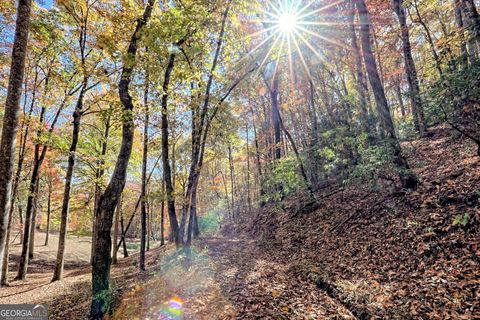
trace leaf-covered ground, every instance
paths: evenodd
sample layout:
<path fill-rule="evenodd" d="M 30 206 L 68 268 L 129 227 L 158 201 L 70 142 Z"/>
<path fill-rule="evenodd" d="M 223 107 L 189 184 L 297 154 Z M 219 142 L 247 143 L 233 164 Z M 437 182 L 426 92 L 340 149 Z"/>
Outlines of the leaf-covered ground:
<path fill-rule="evenodd" d="M 262 249 L 275 253 L 278 263 L 288 262 L 298 264 L 297 272 L 337 297 L 361 318 L 396 319 L 480 319 L 480 160 L 475 155 L 475 147 L 447 128 L 435 128 L 429 138 L 404 144 L 404 149 L 416 152 L 409 154 L 409 160 L 421 179 L 421 186 L 416 192 L 402 193 L 388 191 L 374 192 L 361 187 L 347 189 L 324 199 L 320 210 L 309 214 L 295 215 L 298 199 L 287 200 L 282 208 L 274 207 L 267 208 L 244 226 L 243 230 L 259 240 Z"/>
<path fill-rule="evenodd" d="M 353 319 L 352 315 L 342 304 L 316 288 L 315 284 L 294 273 L 290 264 L 276 262 L 273 256 L 265 253 L 251 240 L 229 234 L 224 236 L 200 238 L 192 250 L 173 251 L 160 259 L 156 270 L 151 270 L 155 275 L 151 280 L 135 287 L 126 294 L 113 317 L 115 319 L 322 319 L 333 317 L 341 319 Z"/>

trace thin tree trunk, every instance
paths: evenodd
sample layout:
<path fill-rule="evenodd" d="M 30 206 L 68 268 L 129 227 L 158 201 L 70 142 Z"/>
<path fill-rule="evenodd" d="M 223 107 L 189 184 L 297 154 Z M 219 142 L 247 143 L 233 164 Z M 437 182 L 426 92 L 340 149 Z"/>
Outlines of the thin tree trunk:
<path fill-rule="evenodd" d="M 142 200 L 141 196 L 139 196 L 132 214 L 131 215 L 124 231 L 121 232 L 125 236 L 128 231 L 131 225 L 137 211 L 140 206 L 141 200 Z M 152 176 L 162 156 L 162 154 L 161 153 L 151 170 L 147 179 L 147 186 Z M 118 249 L 121 246 L 125 238 L 126 237 L 121 237 L 120 241 L 117 245 Z"/>
<path fill-rule="evenodd" d="M 137 52 L 137 45 L 140 38 L 140 31 L 147 24 L 153 10 L 155 0 L 148 0 L 142 18 L 137 20 L 136 27 L 129 44 L 127 52 L 129 58 L 128 64 L 124 63 L 120 82 L 119 83 L 119 95 L 123 107 L 122 128 L 122 141 L 115 168 L 112 174 L 109 184 L 100 199 L 96 215 L 95 249 L 92 270 L 92 301 L 90 315 L 91 319 L 101 319 L 110 312 L 110 295 L 109 281 L 111 261 L 111 229 L 115 210 L 125 185 L 127 172 L 127 168 L 131 154 L 133 145 L 134 128 L 133 111 L 134 107 L 132 98 L 129 92 L 130 83 L 133 77 L 134 64 Z"/>
<path fill-rule="evenodd" d="M 278 75 L 274 75 L 273 85 L 270 92 L 272 104 L 272 115 L 271 115 L 274 132 L 275 154 L 275 160 L 281 159 L 281 127 L 279 117 L 279 82 Z"/>
<path fill-rule="evenodd" d="M 399 76 L 397 81 L 396 81 L 394 86 L 398 102 L 399 102 L 400 109 L 402 117 L 404 117 L 406 116 L 406 112 L 405 107 L 403 100 L 402 93 L 400 85 L 401 78 Z"/>
<path fill-rule="evenodd" d="M 197 189 L 194 189 L 192 195 L 192 209 L 191 207 L 193 218 L 193 236 L 194 238 L 198 238 L 200 234 L 200 230 L 198 221 L 197 206 Z"/>
<path fill-rule="evenodd" d="M 438 74 L 441 76 L 443 73 L 443 69 L 442 71 L 440 59 L 436 50 L 434 42 L 430 31 L 428 27 L 424 21 L 419 11 L 417 1 L 415 0 L 413 3 L 415 11 L 417 16 L 417 20 L 423 28 L 424 29 L 427 41 L 429 44 Z M 403 0 L 394 0 L 394 5 L 396 6 L 399 1 L 401 6 L 403 3 Z M 401 9 L 404 13 L 402 14 L 405 15 L 405 10 L 402 6 Z M 403 33 L 402 36 L 403 38 Z"/>
<path fill-rule="evenodd" d="M 229 164 L 230 180 L 231 196 L 232 212 L 234 219 L 236 215 L 235 212 L 236 211 L 235 204 L 235 182 L 234 177 L 235 173 L 234 172 L 234 165 L 231 145 L 229 142 L 228 147 L 228 156 Z"/>
<path fill-rule="evenodd" d="M 355 30 L 354 21 L 355 16 L 352 11 L 349 23 L 353 53 L 355 58 L 356 83 L 356 87 L 359 97 L 359 106 L 362 122 L 363 128 L 366 133 L 370 131 L 369 127 L 368 112 L 367 105 L 367 101 L 366 97 L 367 93 L 364 74 L 361 60 L 361 56 L 360 51 L 357 40 L 357 35 Z"/>
<path fill-rule="evenodd" d="M 248 214 L 250 214 L 252 210 L 251 195 L 250 169 L 250 159 L 249 138 L 249 132 L 248 123 L 246 123 L 246 131 L 245 129 L 246 135 L 246 152 L 247 172 L 247 178 L 246 176 L 247 182 L 247 202 Z"/>
<path fill-rule="evenodd" d="M 52 187 L 52 183 L 53 182 L 49 181 L 48 186 L 48 190 L 47 209 L 47 219 L 46 234 L 44 246 L 47 246 L 49 241 L 50 226 L 51 216 L 51 205 Z"/>
<path fill-rule="evenodd" d="M 424 136 L 427 130 L 422 103 L 420 95 L 420 89 L 418 80 L 416 67 L 412 55 L 409 31 L 406 19 L 405 10 L 403 7 L 403 0 L 394 0 L 394 10 L 398 18 L 401 30 L 401 35 L 403 46 L 403 50 L 405 65 L 405 71 L 409 85 L 412 110 L 414 117 L 415 126 L 421 137 Z"/>
<path fill-rule="evenodd" d="M 30 244 L 33 211 L 35 210 L 35 200 L 38 181 L 40 167 L 37 159 L 34 163 L 34 168 L 33 168 L 29 186 L 29 195 L 27 199 L 27 204 L 24 227 L 23 235 L 24 235 L 18 273 L 17 272 L 16 280 L 25 280 L 26 278 L 28 265 Z M 38 154 L 38 151 L 35 152 Z"/>
<path fill-rule="evenodd" d="M 42 107 L 39 117 L 40 128 L 37 131 L 37 137 L 39 141 L 35 144 L 34 151 L 34 162 L 29 187 L 29 194 L 27 200 L 27 206 L 25 218 L 24 235 L 22 246 L 22 251 L 20 259 L 19 268 L 16 278 L 18 280 L 26 280 L 29 257 L 33 257 L 33 248 L 34 242 L 36 210 L 39 184 L 40 171 L 48 149 L 48 144 L 43 145 L 42 149 L 40 144 L 42 132 L 42 128 L 45 118 L 46 108 Z M 64 105 L 62 102 L 62 106 L 58 109 L 54 119 L 49 129 L 49 139 Z M 30 249 L 32 249 L 32 254 L 30 254 Z"/>
<path fill-rule="evenodd" d="M 28 253 L 29 255 L 29 259 L 33 259 L 34 258 L 35 236 L 37 225 L 37 218 L 39 199 L 38 200 L 39 195 L 40 181 L 40 177 L 38 177 L 34 196 L 34 200 L 32 214 L 29 242 L 29 249 Z"/>
<path fill-rule="evenodd" d="M 0 265 L 3 265 L 4 253 L 5 249 L 10 207 L 11 188 L 14 165 L 14 161 L 20 102 L 24 73 L 30 22 L 31 0 L 18 0 L 16 24 L 8 86 L 3 119 L 2 134 L 0 144 L 0 260 Z"/>
<path fill-rule="evenodd" d="M 88 83 L 88 77 L 84 76 L 81 89 L 79 95 L 75 109 L 73 113 L 73 124 L 72 139 L 69 151 L 67 170 L 65 178 L 65 182 L 61 214 L 61 219 L 59 239 L 57 255 L 54 273 L 51 282 L 62 280 L 63 276 L 64 259 L 66 240 L 68 225 L 68 217 L 71 192 L 71 188 L 76 157 L 77 146 L 79 140 L 81 119 L 83 112 L 83 104 L 84 96 L 86 92 Z"/>
<path fill-rule="evenodd" d="M 216 114 L 216 110 L 213 111 L 213 117 L 209 117 L 208 113 L 210 104 L 211 92 L 214 77 L 214 73 L 217 67 L 219 61 L 225 35 L 227 21 L 232 2 L 232 0 L 228 0 L 224 13 L 223 13 L 220 33 L 216 43 L 216 47 L 212 65 L 208 77 L 203 105 L 200 109 L 198 123 L 195 127 L 196 130 L 192 131 L 192 152 L 191 163 L 186 188 L 185 196 L 186 204 L 182 209 L 182 222 L 179 229 L 180 237 L 183 243 L 185 225 L 187 217 L 187 213 L 190 211 L 193 189 L 198 182 L 198 178 L 200 174 L 203 160 L 203 153 L 202 148 L 204 148 L 208 134 L 209 127 L 213 118 Z"/>
<path fill-rule="evenodd" d="M 224 185 L 225 198 L 227 202 L 227 206 L 228 212 L 227 211 L 228 217 L 228 218 L 232 219 L 233 215 L 232 214 L 232 210 L 230 204 L 230 198 L 228 192 L 228 188 L 227 183 L 225 177 L 225 176 L 221 170 L 220 173 L 222 176 L 223 185 Z"/>
<path fill-rule="evenodd" d="M 73 120 L 72 139 L 69 151 L 67 168 L 62 205 L 60 231 L 58 248 L 55 269 L 51 282 L 61 280 L 63 277 L 64 257 L 67 231 L 68 227 L 68 219 L 70 199 L 71 189 L 76 157 L 77 146 L 79 140 L 81 121 L 83 115 L 84 97 L 88 90 L 89 75 L 86 69 L 86 51 L 87 27 L 89 8 L 90 8 L 87 4 L 87 10 L 79 26 L 80 30 L 79 31 L 80 35 L 79 40 L 81 69 L 83 76 L 79 94 L 73 114 Z"/>
<path fill-rule="evenodd" d="M 142 178 L 141 195 L 142 199 L 141 204 L 141 242 L 139 260 L 139 266 L 140 270 L 145 270 L 145 253 L 146 249 L 147 227 L 147 175 L 148 153 L 148 141 L 149 119 L 148 96 L 149 86 L 148 81 L 149 81 L 147 72 L 145 87 L 144 98 L 144 106 L 145 110 L 144 119 L 143 146 L 142 174 Z"/>
<path fill-rule="evenodd" d="M 164 229 L 165 219 L 165 188 L 164 181 L 162 181 L 162 190 L 161 211 L 160 231 L 160 244 L 162 247 L 165 243 Z"/>
<path fill-rule="evenodd" d="M 265 192 L 264 191 L 262 180 L 263 180 L 262 168 L 260 156 L 260 151 L 257 132 L 255 121 L 253 121 L 254 140 L 255 152 L 255 156 L 257 171 L 258 178 L 254 180 L 256 181 L 260 181 L 259 184 L 259 196 L 261 200 L 261 205 L 263 205 L 263 201 L 262 198 Z M 252 115 L 253 118 L 254 116 L 254 112 L 252 107 L 250 107 L 250 111 Z"/>
<path fill-rule="evenodd" d="M 147 230 L 146 235 L 147 233 L 146 242 L 146 251 L 150 251 L 150 241 L 152 238 L 153 237 L 151 213 L 152 213 L 150 209 L 150 202 L 147 202 L 147 214 L 146 218 L 147 222 Z M 147 196 L 148 198 L 148 195 Z"/>

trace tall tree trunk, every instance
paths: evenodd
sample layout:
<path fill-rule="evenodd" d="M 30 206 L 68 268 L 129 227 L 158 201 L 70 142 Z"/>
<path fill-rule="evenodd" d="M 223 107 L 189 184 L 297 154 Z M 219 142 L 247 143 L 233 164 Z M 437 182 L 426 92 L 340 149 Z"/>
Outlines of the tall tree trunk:
<path fill-rule="evenodd" d="M 424 136 L 427 130 L 422 103 L 420 95 L 420 91 L 416 67 L 412 55 L 409 32 L 406 19 L 405 10 L 403 7 L 403 0 L 394 0 L 394 10 L 398 18 L 401 30 L 401 36 L 403 45 L 403 49 L 405 65 L 405 71 L 409 85 L 411 101 L 412 111 L 414 115 L 415 126 L 420 135 Z"/>
<path fill-rule="evenodd" d="M 401 78 L 399 75 L 397 81 L 395 81 L 395 86 L 394 84 L 395 91 L 397 98 L 399 104 L 400 110 L 402 117 L 405 117 L 406 115 L 405 105 L 404 105 L 402 93 L 400 83 L 401 85 Z"/>
<path fill-rule="evenodd" d="M 467 45 L 469 53 L 471 63 L 479 59 L 480 49 L 480 17 L 477 10 L 474 0 L 462 0 L 463 2 L 464 21 L 466 22 L 466 26 L 469 32 L 469 36 L 467 40 Z"/>
<path fill-rule="evenodd" d="M 272 113 L 271 118 L 274 131 L 275 154 L 275 160 L 281 159 L 281 129 L 279 117 L 279 81 L 278 76 L 276 73 L 274 76 L 272 87 L 270 91 L 271 98 L 272 104 Z"/>
<path fill-rule="evenodd" d="M 146 248 L 147 226 L 147 175 L 148 153 L 148 141 L 149 119 L 148 96 L 149 84 L 148 73 L 147 73 L 145 86 L 144 99 L 144 106 L 145 110 L 144 119 L 143 146 L 142 172 L 141 199 L 141 242 L 140 251 L 139 266 L 140 270 L 145 270 L 145 254 Z"/>
<path fill-rule="evenodd" d="M 259 180 L 259 188 L 258 195 L 260 198 L 261 203 L 259 204 L 263 205 L 264 204 L 262 198 L 265 193 L 264 190 L 262 181 L 263 181 L 262 167 L 261 162 L 260 153 L 260 149 L 258 139 L 257 129 L 256 128 L 255 121 L 253 120 L 254 143 L 255 149 L 255 156 L 257 172 L 257 179 L 255 179 L 255 181 Z M 252 115 L 253 119 L 256 119 L 255 118 L 254 112 L 252 107 L 250 105 L 250 111 Z"/>
<path fill-rule="evenodd" d="M 39 197 L 40 181 L 40 177 L 38 177 L 37 182 L 34 198 L 34 204 L 32 214 L 32 222 L 30 230 L 29 253 L 29 259 L 34 259 L 35 235 L 37 227 L 37 216 L 39 204 Z"/>
<path fill-rule="evenodd" d="M 31 233 L 33 211 L 35 210 L 35 202 L 40 166 L 38 160 L 34 161 L 34 165 L 29 185 L 29 195 L 27 199 L 27 203 L 25 219 L 23 235 L 24 235 L 22 246 L 22 250 L 20 259 L 19 268 L 16 278 L 18 280 L 25 280 L 26 278 L 28 265 Z M 38 154 L 38 151 L 35 152 Z"/>
<path fill-rule="evenodd" d="M 246 179 L 247 189 L 247 204 L 248 214 L 250 214 L 252 210 L 251 195 L 251 183 L 250 179 L 251 171 L 250 173 L 251 168 L 250 161 L 250 155 L 249 142 L 250 144 L 249 137 L 249 132 L 248 123 L 246 123 L 246 131 L 245 129 L 246 135 L 246 155 L 247 175 Z"/>
<path fill-rule="evenodd" d="M 34 85 L 30 107 L 27 117 L 22 124 L 22 131 L 20 148 L 18 158 L 17 167 L 14 180 L 9 211 L 9 218 L 5 242 L 4 257 L 1 274 L 1 280 L 0 285 L 8 285 L 8 271 L 9 257 L 9 246 L 12 220 L 18 191 L 18 187 L 20 183 L 22 170 L 26 152 L 26 144 L 28 140 L 32 113 L 34 108 L 36 93 L 38 74 L 36 71 L 35 76 Z M 22 230 L 23 224 L 21 210 L 19 209 L 20 226 Z M 20 245 L 23 241 L 23 234 L 21 229 L 20 231 Z"/>
<path fill-rule="evenodd" d="M 123 107 L 122 126 L 122 141 L 115 168 L 113 172 L 109 183 L 105 191 L 100 198 L 99 204 L 96 215 L 95 249 L 92 270 L 92 301 L 90 315 L 91 319 L 102 319 L 110 310 L 110 302 L 109 281 L 111 261 L 111 229 L 113 221 L 114 212 L 117 205 L 126 182 L 127 169 L 133 147 L 134 125 L 133 112 L 134 106 L 129 90 L 137 53 L 137 47 L 140 36 L 140 32 L 147 23 L 152 13 L 155 0 L 148 0 L 142 18 L 137 19 L 135 31 L 132 36 L 127 50 L 128 58 L 128 63 L 124 63 L 119 86 L 119 95 Z"/>
<path fill-rule="evenodd" d="M 171 76 L 175 62 L 175 54 L 171 53 L 169 57 L 169 61 L 165 73 L 163 86 L 162 109 L 161 121 L 162 139 L 162 151 L 163 173 L 163 180 L 165 184 L 166 190 L 168 212 L 170 223 L 172 236 L 177 246 L 183 241 L 182 236 L 179 232 L 179 228 L 176 216 L 175 207 L 174 191 L 172 181 L 171 170 L 169 158 L 169 144 L 168 121 L 168 108 L 169 86 Z"/>
<path fill-rule="evenodd" d="M 161 210 L 160 208 L 161 213 L 160 222 L 160 244 L 162 247 L 165 243 L 164 229 L 165 221 L 165 188 L 164 181 L 162 181 L 162 191 Z"/>
<path fill-rule="evenodd" d="M 415 189 L 418 184 L 418 179 L 410 169 L 405 157 L 404 157 L 397 137 L 395 131 L 388 104 L 385 95 L 384 89 L 379 76 L 375 59 L 372 50 L 370 42 L 370 20 L 368 10 L 364 0 L 358 0 L 356 3 L 361 25 L 361 34 L 363 55 L 369 79 L 375 98 L 377 110 L 380 118 L 382 126 L 386 134 L 389 145 L 392 150 L 394 163 L 401 169 L 399 175 L 403 187 L 409 189 Z"/>
<path fill-rule="evenodd" d="M 363 128 L 365 132 L 369 132 L 369 119 L 367 105 L 367 98 L 366 100 L 367 93 L 365 80 L 365 76 L 363 72 L 363 66 L 362 66 L 360 50 L 358 45 L 357 36 L 354 24 L 355 15 L 352 13 L 349 17 L 350 21 L 349 22 L 351 40 L 353 52 L 355 60 L 355 64 L 356 78 L 355 80 L 357 92 L 359 96 L 359 105 L 360 113 L 362 121 Z"/>
<path fill-rule="evenodd" d="M 50 226 L 51 214 L 51 205 L 52 187 L 52 183 L 50 180 L 48 183 L 48 190 L 47 209 L 47 219 L 46 234 L 44 246 L 47 246 L 49 241 Z"/>
<path fill-rule="evenodd" d="M 18 0 L 17 13 L 14 42 L 13 43 L 12 56 L 6 100 L 3 119 L 2 134 L 0 144 L 0 265 L 3 265 L 4 253 L 5 249 L 8 224 L 8 216 L 10 209 L 11 188 L 14 163 L 16 140 L 18 125 L 18 118 L 24 73 L 30 22 L 31 0 Z"/>
<path fill-rule="evenodd" d="M 464 3 L 463 5 L 463 0 L 454 0 L 455 15 L 455 19 L 457 26 L 460 38 L 461 46 L 461 52 L 462 56 L 465 61 L 465 65 L 467 63 L 468 59 L 468 54 L 466 41 L 465 36 L 465 24 L 463 16 L 463 9 Z"/>
<path fill-rule="evenodd" d="M 83 116 L 84 98 L 88 90 L 89 75 L 86 69 L 86 59 L 87 55 L 86 50 L 87 27 L 89 8 L 90 8 L 87 1 L 87 10 L 79 25 L 80 31 L 79 43 L 80 53 L 80 65 L 83 76 L 79 94 L 73 114 L 73 120 L 72 139 L 69 151 L 67 168 L 62 205 L 61 216 L 61 221 L 58 248 L 55 269 L 51 282 L 61 280 L 63 277 L 64 256 L 68 224 L 68 219 L 71 188 L 75 164 L 77 147 L 80 133 L 80 128 L 82 116 Z"/>
<path fill-rule="evenodd" d="M 71 194 L 71 188 L 76 157 L 77 146 L 79 140 L 81 119 L 83 112 L 83 102 L 85 94 L 87 90 L 88 81 L 88 77 L 85 75 L 82 82 L 82 86 L 79 95 L 73 115 L 73 124 L 72 139 L 69 151 L 68 159 L 67 172 L 66 172 L 64 189 L 61 215 L 61 219 L 59 239 L 57 255 L 54 273 L 51 282 L 62 280 L 63 276 L 64 258 L 67 231 L 68 227 L 68 220 L 69 206 Z"/>
<path fill-rule="evenodd" d="M 229 165 L 230 181 L 231 195 L 232 213 L 234 219 L 236 215 L 235 200 L 235 181 L 234 164 L 232 150 L 231 144 L 229 142 L 228 147 L 228 155 Z"/>
<path fill-rule="evenodd" d="M 37 138 L 39 140 L 35 143 L 34 152 L 34 158 L 32 172 L 29 187 L 29 192 L 27 200 L 27 205 L 25 218 L 24 235 L 18 273 L 17 272 L 16 280 L 25 280 L 26 278 L 29 258 L 33 258 L 33 252 L 35 228 L 36 209 L 37 205 L 40 171 L 48 149 L 48 145 L 43 145 L 43 149 L 40 144 L 42 133 L 42 127 L 45 120 L 46 108 L 42 106 L 39 118 L 40 127 L 37 131 Z M 52 132 L 61 110 L 64 107 L 60 107 L 55 116 L 55 118 L 50 127 L 49 134 Z"/>
<path fill-rule="evenodd" d="M 150 251 L 150 240 L 151 240 L 153 236 L 152 223 L 150 205 L 152 204 L 149 202 L 147 202 L 147 214 L 146 218 L 147 222 L 146 243 L 146 251 Z"/>
<path fill-rule="evenodd" d="M 192 129 L 192 152 L 191 163 L 186 187 L 185 196 L 186 205 L 182 207 L 182 222 L 179 231 L 181 240 L 183 243 L 185 225 L 188 212 L 192 217 L 190 206 L 191 208 L 193 188 L 197 185 L 203 161 L 203 157 L 202 148 L 204 148 L 208 134 L 209 127 L 214 116 L 215 117 L 216 111 L 213 111 L 213 117 L 208 115 L 210 103 L 211 93 L 214 77 L 214 73 L 217 68 L 224 40 L 226 27 L 228 16 L 231 6 L 233 0 L 228 0 L 222 19 L 220 32 L 216 43 L 216 47 L 211 68 L 208 77 L 203 104 L 199 111 L 198 122 Z M 192 124 L 196 120 L 192 118 Z"/>
<path fill-rule="evenodd" d="M 105 120 L 104 136 L 103 137 L 102 146 L 99 157 L 97 161 L 97 165 L 95 177 L 96 178 L 95 185 L 94 204 L 92 224 L 92 235 L 91 254 L 90 263 L 93 264 L 93 259 L 95 244 L 95 226 L 96 214 L 102 190 L 103 184 L 103 178 L 105 171 L 105 157 L 107 152 L 109 135 L 110 135 L 111 123 L 111 116 L 110 111 Z"/>

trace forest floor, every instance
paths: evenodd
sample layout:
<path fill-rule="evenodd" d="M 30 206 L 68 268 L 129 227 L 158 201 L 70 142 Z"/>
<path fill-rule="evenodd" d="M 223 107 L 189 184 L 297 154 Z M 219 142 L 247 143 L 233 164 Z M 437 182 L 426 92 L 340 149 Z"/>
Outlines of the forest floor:
<path fill-rule="evenodd" d="M 343 189 L 332 187 L 317 195 L 321 203 L 320 209 L 314 212 L 299 214 L 303 202 L 297 196 L 266 208 L 236 228 L 254 238 L 263 251 L 270 252 L 279 264 L 287 262 L 294 266 L 295 272 L 303 279 L 309 279 L 321 289 L 349 308 L 356 317 L 362 319 L 480 319 L 480 159 L 476 154 L 476 147 L 448 127 L 431 128 L 429 137 L 419 140 L 402 143 L 412 167 L 420 178 L 421 184 L 415 192 L 400 192 L 396 189 L 382 188 L 371 189 L 364 186 L 354 186 Z"/>
<path fill-rule="evenodd" d="M 147 254 L 147 271 L 139 272 L 137 266 L 138 254 L 120 260 L 112 269 L 112 290 L 114 294 L 114 319 L 356 319 L 477 319 L 480 314 L 480 209 L 480 162 L 473 145 L 454 134 L 446 127 L 432 129 L 431 136 L 421 140 L 404 143 L 411 165 L 422 181 L 418 191 L 405 193 L 386 187 L 379 191 L 355 186 L 337 192 L 333 187 L 317 195 L 323 205 L 316 212 L 298 214 L 302 204 L 298 197 L 286 200 L 280 205 L 268 206 L 237 225 L 224 225 L 220 234 L 198 238 L 191 249 L 176 250 L 170 245 L 152 249 Z M 45 303 L 49 305 L 51 319 L 87 319 L 90 300 L 90 266 L 67 269 L 65 281 L 55 283 L 41 282 L 29 291 L 8 296 L 0 289 L 0 303 L 15 302 Z"/>

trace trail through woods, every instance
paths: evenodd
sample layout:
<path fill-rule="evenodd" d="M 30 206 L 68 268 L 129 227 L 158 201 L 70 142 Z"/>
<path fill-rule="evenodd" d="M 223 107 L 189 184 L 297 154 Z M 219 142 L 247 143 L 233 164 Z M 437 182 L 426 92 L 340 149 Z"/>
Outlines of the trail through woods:
<path fill-rule="evenodd" d="M 236 234 L 233 228 L 228 227 L 219 235 L 200 238 L 190 250 L 175 250 L 173 244 L 147 251 L 146 270 L 143 274 L 138 272 L 138 253 L 120 260 L 112 269 L 112 290 L 114 294 L 114 310 L 113 319 L 254 319 L 260 318 L 275 319 L 323 319 L 331 316 L 349 319 L 353 318 L 352 314 L 338 301 L 329 296 L 312 282 L 297 276 L 292 265 L 277 261 L 273 253 L 268 253 L 263 249 L 250 237 Z M 49 305 L 49 319 L 87 319 L 90 300 L 90 269 L 87 259 L 80 259 L 75 263 L 67 259 L 65 280 L 61 282 L 49 283 L 53 266 L 52 257 L 48 257 L 49 248 L 38 246 L 39 258 L 32 261 L 31 274 L 27 282 L 13 282 L 11 287 L 3 289 L 0 298 L 0 303 L 14 303 L 20 301 L 27 303 L 44 303 Z M 80 253 L 89 251 L 79 247 Z"/>
<path fill-rule="evenodd" d="M 202 238 L 190 251 L 171 252 L 160 259 L 158 264 L 148 271 L 156 275 L 144 284 L 135 286 L 124 298 L 114 315 L 114 319 L 272 319 L 322 319 L 334 316 L 346 319 L 353 319 L 352 314 L 340 303 L 315 286 L 313 282 L 305 281 L 294 275 L 290 265 L 276 262 L 273 256 L 266 254 L 250 239 L 236 236 L 229 231 L 223 236 Z"/>

